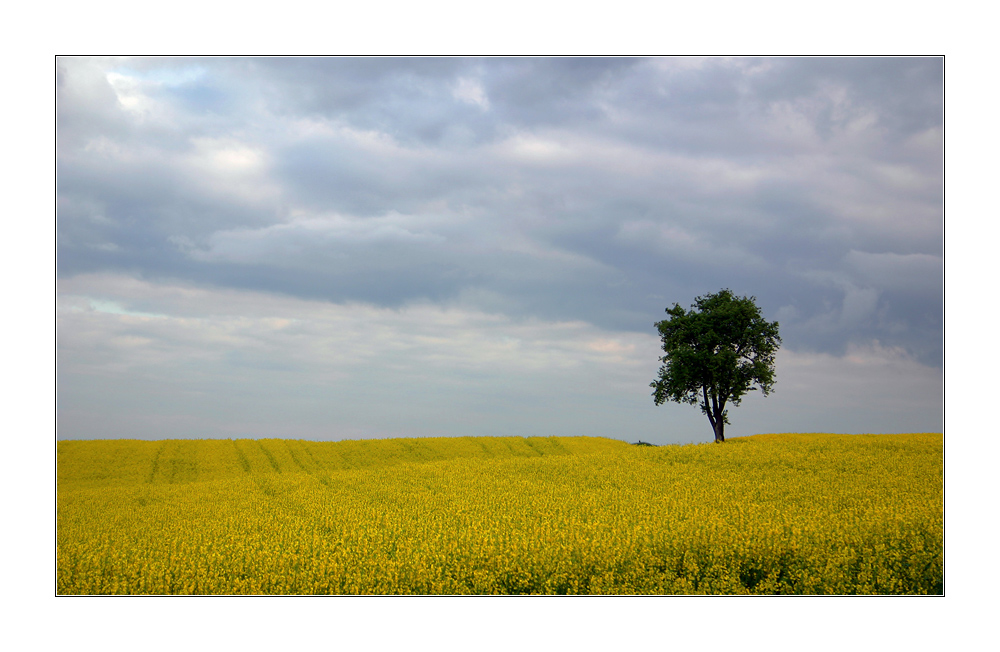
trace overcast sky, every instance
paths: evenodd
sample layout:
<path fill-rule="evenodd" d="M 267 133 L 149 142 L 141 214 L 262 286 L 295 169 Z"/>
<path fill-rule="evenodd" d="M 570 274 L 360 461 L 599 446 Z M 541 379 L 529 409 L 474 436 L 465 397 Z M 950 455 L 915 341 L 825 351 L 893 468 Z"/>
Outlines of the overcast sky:
<path fill-rule="evenodd" d="M 657 443 L 711 441 L 711 426 L 696 407 L 653 403 L 649 386 L 659 368 L 656 322 L 668 307 L 723 288 L 756 297 L 766 319 L 779 321 L 783 342 L 772 396 L 752 395 L 730 413 L 729 437 L 764 432 L 940 432 L 942 428 L 943 62 L 939 58 L 619 59 L 57 59 L 57 425 L 59 438 L 284 437 L 319 439 L 459 435 L 588 435 Z"/>

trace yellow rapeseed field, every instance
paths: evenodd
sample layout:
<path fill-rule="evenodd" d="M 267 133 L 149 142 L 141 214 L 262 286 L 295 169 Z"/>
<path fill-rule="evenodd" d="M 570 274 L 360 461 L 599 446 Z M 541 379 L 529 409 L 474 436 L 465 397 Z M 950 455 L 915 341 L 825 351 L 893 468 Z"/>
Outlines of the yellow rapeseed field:
<path fill-rule="evenodd" d="M 938 594 L 943 592 L 943 437 L 939 434 L 873 435 L 783 434 L 730 439 L 725 444 L 647 447 L 602 438 L 447 438 L 320 442 L 289 440 L 58 441 L 58 594 Z"/>

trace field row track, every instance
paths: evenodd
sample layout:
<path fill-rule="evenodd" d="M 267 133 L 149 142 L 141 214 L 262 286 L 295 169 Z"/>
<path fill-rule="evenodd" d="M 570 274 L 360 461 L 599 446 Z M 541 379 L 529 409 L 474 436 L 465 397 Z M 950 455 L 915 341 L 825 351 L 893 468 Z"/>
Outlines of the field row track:
<path fill-rule="evenodd" d="M 340 470 L 380 467 L 464 458 L 486 459 L 598 453 L 619 450 L 629 444 L 613 439 L 585 437 L 461 437 L 457 438 L 408 438 L 327 442 L 283 439 L 119 440 L 65 440 L 57 443 L 58 481 L 63 488 L 141 484 L 180 484 L 198 481 L 211 481 L 249 474 L 314 474 L 322 476 Z"/>

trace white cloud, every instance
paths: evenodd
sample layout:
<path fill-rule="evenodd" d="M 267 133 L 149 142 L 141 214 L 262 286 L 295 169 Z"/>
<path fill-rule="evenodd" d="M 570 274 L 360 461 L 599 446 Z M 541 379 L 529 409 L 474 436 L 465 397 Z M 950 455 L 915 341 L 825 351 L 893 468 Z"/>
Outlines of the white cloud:
<path fill-rule="evenodd" d="M 58 329 L 60 437 L 97 436 L 93 414 L 117 415 L 111 420 L 131 429 L 115 436 L 226 436 L 233 433 L 309 437 L 476 434 L 591 434 L 657 442 L 703 440 L 709 433 L 698 410 L 677 404 L 654 409 L 647 387 L 658 369 L 659 341 L 654 335 L 608 331 L 583 322 L 520 320 L 466 308 L 418 304 L 394 310 L 362 304 L 337 304 L 249 292 L 150 282 L 117 275 L 91 275 L 59 280 Z M 843 357 L 781 349 L 777 359 L 778 383 L 775 394 L 765 399 L 752 394 L 732 413 L 731 436 L 758 432 L 823 430 L 833 420 L 842 431 L 936 430 L 942 407 L 927 398 L 940 396 L 941 371 L 919 364 L 902 350 L 875 342 L 851 346 Z"/>
<path fill-rule="evenodd" d="M 287 222 L 256 229 L 240 229 L 216 232 L 209 237 L 207 249 L 191 249 L 183 243 L 177 243 L 195 258 L 204 261 L 296 263 L 298 255 L 308 251 L 326 251 L 335 256 L 337 246 L 349 246 L 363 243 L 372 244 L 395 242 L 431 244 L 444 242 L 445 237 L 427 230 L 436 220 L 392 212 L 379 217 L 361 218 L 344 215 L 312 215 L 300 213 Z"/>
<path fill-rule="evenodd" d="M 500 423 L 525 425 L 518 413 L 522 401 L 547 414 L 543 427 L 564 433 L 584 416 L 567 415 L 567 404 L 588 411 L 622 390 L 642 395 L 655 362 L 656 342 L 652 336 L 607 332 L 586 323 L 519 320 L 468 309 L 419 304 L 395 310 L 360 304 L 336 304 L 255 293 L 155 283 L 119 276 L 96 275 L 60 280 L 58 306 L 59 391 L 66 410 L 79 409 L 83 395 L 100 404 L 89 405 L 110 413 L 132 410 L 113 394 L 95 398 L 89 388 L 95 384 L 114 387 L 143 382 L 160 388 L 157 400 L 172 402 L 178 415 L 196 410 L 197 401 L 187 395 L 219 392 L 219 404 L 239 404 L 237 394 L 259 397 L 265 425 L 287 420 L 301 423 L 300 433 L 313 433 L 316 422 L 332 418 L 331 429 L 369 427 L 371 432 L 454 433 L 453 417 L 460 423 L 474 422 L 478 413 L 510 409 L 501 422 L 480 426 L 500 435 Z M 409 424 L 376 413 L 385 400 L 407 413 L 424 413 L 427 400 L 455 411 L 422 417 Z M 73 418 L 60 417 L 62 436 L 87 436 Z M 302 397 L 319 392 L 328 397 L 303 406 Z M 221 416 L 219 422 L 202 427 L 230 429 Z M 160 426 L 152 415 L 148 426 L 155 430 Z"/>
<path fill-rule="evenodd" d="M 481 81 L 467 77 L 463 77 L 457 81 L 452 91 L 455 98 L 461 101 L 478 106 L 484 110 L 488 110 L 490 106 L 489 100 Z"/>
<path fill-rule="evenodd" d="M 126 109 L 140 114 L 149 110 L 152 106 L 152 101 L 143 93 L 141 80 L 133 77 L 115 72 L 109 72 L 106 76 L 108 82 L 114 91 L 120 104 Z"/>
<path fill-rule="evenodd" d="M 921 364 L 899 347 L 885 347 L 876 340 L 863 344 L 851 344 L 844 356 L 780 349 L 776 359 L 777 381 L 774 394 L 766 398 L 752 397 L 732 414 L 739 419 L 739 430 L 754 432 L 817 432 L 830 427 L 823 424 L 836 423 L 839 432 L 857 433 L 941 431 L 943 412 L 943 375 L 941 369 Z"/>
<path fill-rule="evenodd" d="M 245 291 L 212 289 L 160 284 L 120 276 L 92 275 L 59 281 L 59 315 L 65 326 L 60 330 L 70 340 L 80 331 L 98 332 L 84 323 L 106 330 L 108 346 L 123 332 L 137 333 L 163 347 L 176 347 L 171 354 L 178 361 L 186 355 L 221 355 L 221 347 L 266 346 L 276 355 L 314 366 L 369 363 L 376 358 L 405 352 L 412 364 L 428 362 L 464 369 L 501 368 L 512 372 L 576 367 L 587 364 L 633 365 L 641 362 L 634 354 L 650 338 L 633 334 L 609 335 L 585 322 L 551 322 L 535 320 L 515 320 L 502 315 L 423 303 L 393 310 L 360 303 L 339 304 L 290 298 Z M 134 306 L 157 306 L 154 313 Z"/>
<path fill-rule="evenodd" d="M 564 143 L 554 138 L 531 134 L 523 133 L 512 136 L 500 144 L 496 149 L 500 156 L 514 162 L 520 162 L 532 164 L 559 165 L 578 163 L 582 160 L 582 154 L 571 144 Z"/>
<path fill-rule="evenodd" d="M 784 169 L 762 161 L 739 161 L 718 156 L 689 154 L 608 137 L 558 129 L 519 131 L 491 146 L 489 151 L 499 165 L 530 165 L 548 168 L 564 167 L 578 173 L 590 170 L 607 184 L 613 180 L 634 182 L 643 188 L 642 193 L 656 196 L 664 192 L 660 188 L 674 189 L 683 188 L 686 193 L 704 194 L 716 198 L 721 195 L 749 193 Z"/>
<path fill-rule="evenodd" d="M 230 138 L 195 137 L 190 140 L 191 150 L 171 161 L 178 173 L 186 178 L 205 195 L 215 196 L 246 204 L 275 201 L 281 196 L 281 187 L 270 178 L 268 154 L 263 147 Z"/>

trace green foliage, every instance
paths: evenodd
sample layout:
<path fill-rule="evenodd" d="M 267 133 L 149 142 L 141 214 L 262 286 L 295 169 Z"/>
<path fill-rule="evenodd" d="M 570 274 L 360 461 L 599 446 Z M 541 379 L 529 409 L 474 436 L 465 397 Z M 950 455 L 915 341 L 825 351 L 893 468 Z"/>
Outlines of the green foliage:
<path fill-rule="evenodd" d="M 655 405 L 660 405 L 667 400 L 699 406 L 708 417 L 718 441 L 724 441 L 723 426 L 728 423 L 727 404 L 739 405 L 744 395 L 759 388 L 766 397 L 772 390 L 775 382 L 774 357 L 781 341 L 778 331 L 778 323 L 764 320 L 754 297 L 736 297 L 728 288 L 715 293 L 696 298 L 691 310 L 685 311 L 678 303 L 666 311 L 671 317 L 655 324 L 661 336 L 664 354 L 658 378 L 651 383 Z"/>

